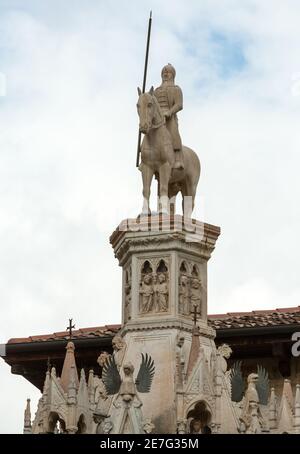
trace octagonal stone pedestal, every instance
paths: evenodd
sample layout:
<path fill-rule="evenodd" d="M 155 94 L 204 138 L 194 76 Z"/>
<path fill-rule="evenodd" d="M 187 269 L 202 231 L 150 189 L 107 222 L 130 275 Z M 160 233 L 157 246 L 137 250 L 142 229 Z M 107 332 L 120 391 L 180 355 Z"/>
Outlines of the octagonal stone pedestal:
<path fill-rule="evenodd" d="M 141 395 L 144 416 L 153 419 L 157 433 L 176 433 L 176 402 L 176 361 L 178 338 L 183 340 L 182 354 L 185 358 L 185 368 L 187 366 L 192 337 L 193 319 L 192 311 L 197 312 L 197 323 L 200 329 L 200 343 L 207 359 L 215 349 L 214 337 L 216 332 L 207 325 L 207 263 L 210 258 L 220 231 L 219 227 L 178 216 L 163 216 L 157 215 L 122 221 L 110 238 L 115 254 L 123 271 L 122 298 L 122 334 L 126 343 L 126 349 L 124 360 L 132 362 L 137 373 L 141 359 L 141 353 L 149 353 L 155 362 L 155 375 L 150 393 Z"/>

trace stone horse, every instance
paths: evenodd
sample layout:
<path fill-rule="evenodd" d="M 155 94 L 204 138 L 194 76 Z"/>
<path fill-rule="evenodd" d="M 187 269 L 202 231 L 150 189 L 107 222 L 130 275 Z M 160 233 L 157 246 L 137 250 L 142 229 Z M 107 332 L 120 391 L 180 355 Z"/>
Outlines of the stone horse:
<path fill-rule="evenodd" d="M 175 197 L 180 191 L 183 199 L 182 207 L 185 216 L 191 216 L 194 206 L 196 190 L 200 175 L 200 162 L 196 153 L 191 149 L 185 146 L 182 147 L 182 156 L 184 165 L 184 169 L 174 169 L 175 153 L 173 149 L 171 136 L 166 126 L 165 118 L 161 110 L 158 102 L 153 93 L 153 86 L 148 93 L 144 93 L 138 88 L 139 97 L 137 107 L 140 122 L 139 127 L 140 131 L 144 136 L 141 146 L 141 163 L 138 169 L 142 172 L 143 188 L 143 205 L 142 214 L 147 215 L 151 213 L 149 205 L 150 189 L 153 176 L 157 177 L 158 183 L 158 213 L 167 214 L 175 212 Z"/>

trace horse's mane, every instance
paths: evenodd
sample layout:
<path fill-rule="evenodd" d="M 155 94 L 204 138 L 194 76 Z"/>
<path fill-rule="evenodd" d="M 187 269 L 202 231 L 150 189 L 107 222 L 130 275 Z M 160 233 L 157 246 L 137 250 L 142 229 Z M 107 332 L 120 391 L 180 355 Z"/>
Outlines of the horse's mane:
<path fill-rule="evenodd" d="M 165 119 L 160 106 L 156 97 L 154 94 L 149 93 L 153 100 L 156 106 L 156 108 L 160 117 L 159 122 L 161 121 L 165 121 Z"/>

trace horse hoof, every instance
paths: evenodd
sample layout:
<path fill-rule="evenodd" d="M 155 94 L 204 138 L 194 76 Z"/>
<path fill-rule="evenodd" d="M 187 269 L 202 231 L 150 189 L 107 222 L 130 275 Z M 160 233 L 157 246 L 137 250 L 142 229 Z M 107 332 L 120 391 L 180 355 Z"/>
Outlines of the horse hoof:
<path fill-rule="evenodd" d="M 147 212 L 141 212 L 138 216 L 138 218 L 143 217 L 147 217 L 151 216 L 151 211 Z"/>

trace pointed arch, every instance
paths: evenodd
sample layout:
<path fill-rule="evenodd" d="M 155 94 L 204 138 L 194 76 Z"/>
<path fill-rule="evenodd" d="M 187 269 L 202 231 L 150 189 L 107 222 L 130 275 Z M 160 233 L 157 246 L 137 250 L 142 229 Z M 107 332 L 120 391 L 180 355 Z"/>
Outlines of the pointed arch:
<path fill-rule="evenodd" d="M 159 263 L 156 270 L 158 274 L 159 273 L 166 273 L 168 272 L 168 268 L 164 260 L 162 258 L 159 262 Z"/>
<path fill-rule="evenodd" d="M 87 433 L 87 427 L 85 415 L 82 413 L 79 418 L 78 420 L 77 427 L 78 427 L 77 434 L 83 434 Z"/>
<path fill-rule="evenodd" d="M 153 272 L 153 269 L 150 262 L 147 260 L 146 260 L 143 265 L 142 270 L 142 275 L 147 274 L 149 274 Z"/>
<path fill-rule="evenodd" d="M 204 399 L 201 399 L 193 403 L 193 407 L 187 412 L 186 420 L 187 418 L 190 433 L 202 433 L 208 434 L 212 432 L 210 427 L 212 419 L 212 412 L 210 407 Z"/>
<path fill-rule="evenodd" d="M 198 265 L 194 264 L 192 268 L 192 274 L 191 272 L 192 277 L 198 278 L 198 279 L 200 278 L 200 274 L 199 270 Z"/>
<path fill-rule="evenodd" d="M 65 433 L 66 429 L 65 422 L 57 412 L 52 411 L 49 413 L 48 420 L 48 433 L 53 433 L 51 434 L 58 433 Z"/>
<path fill-rule="evenodd" d="M 181 274 L 183 274 L 187 275 L 188 273 L 188 269 L 187 264 L 185 260 L 183 260 L 180 265 L 180 268 L 179 269 Z"/>

